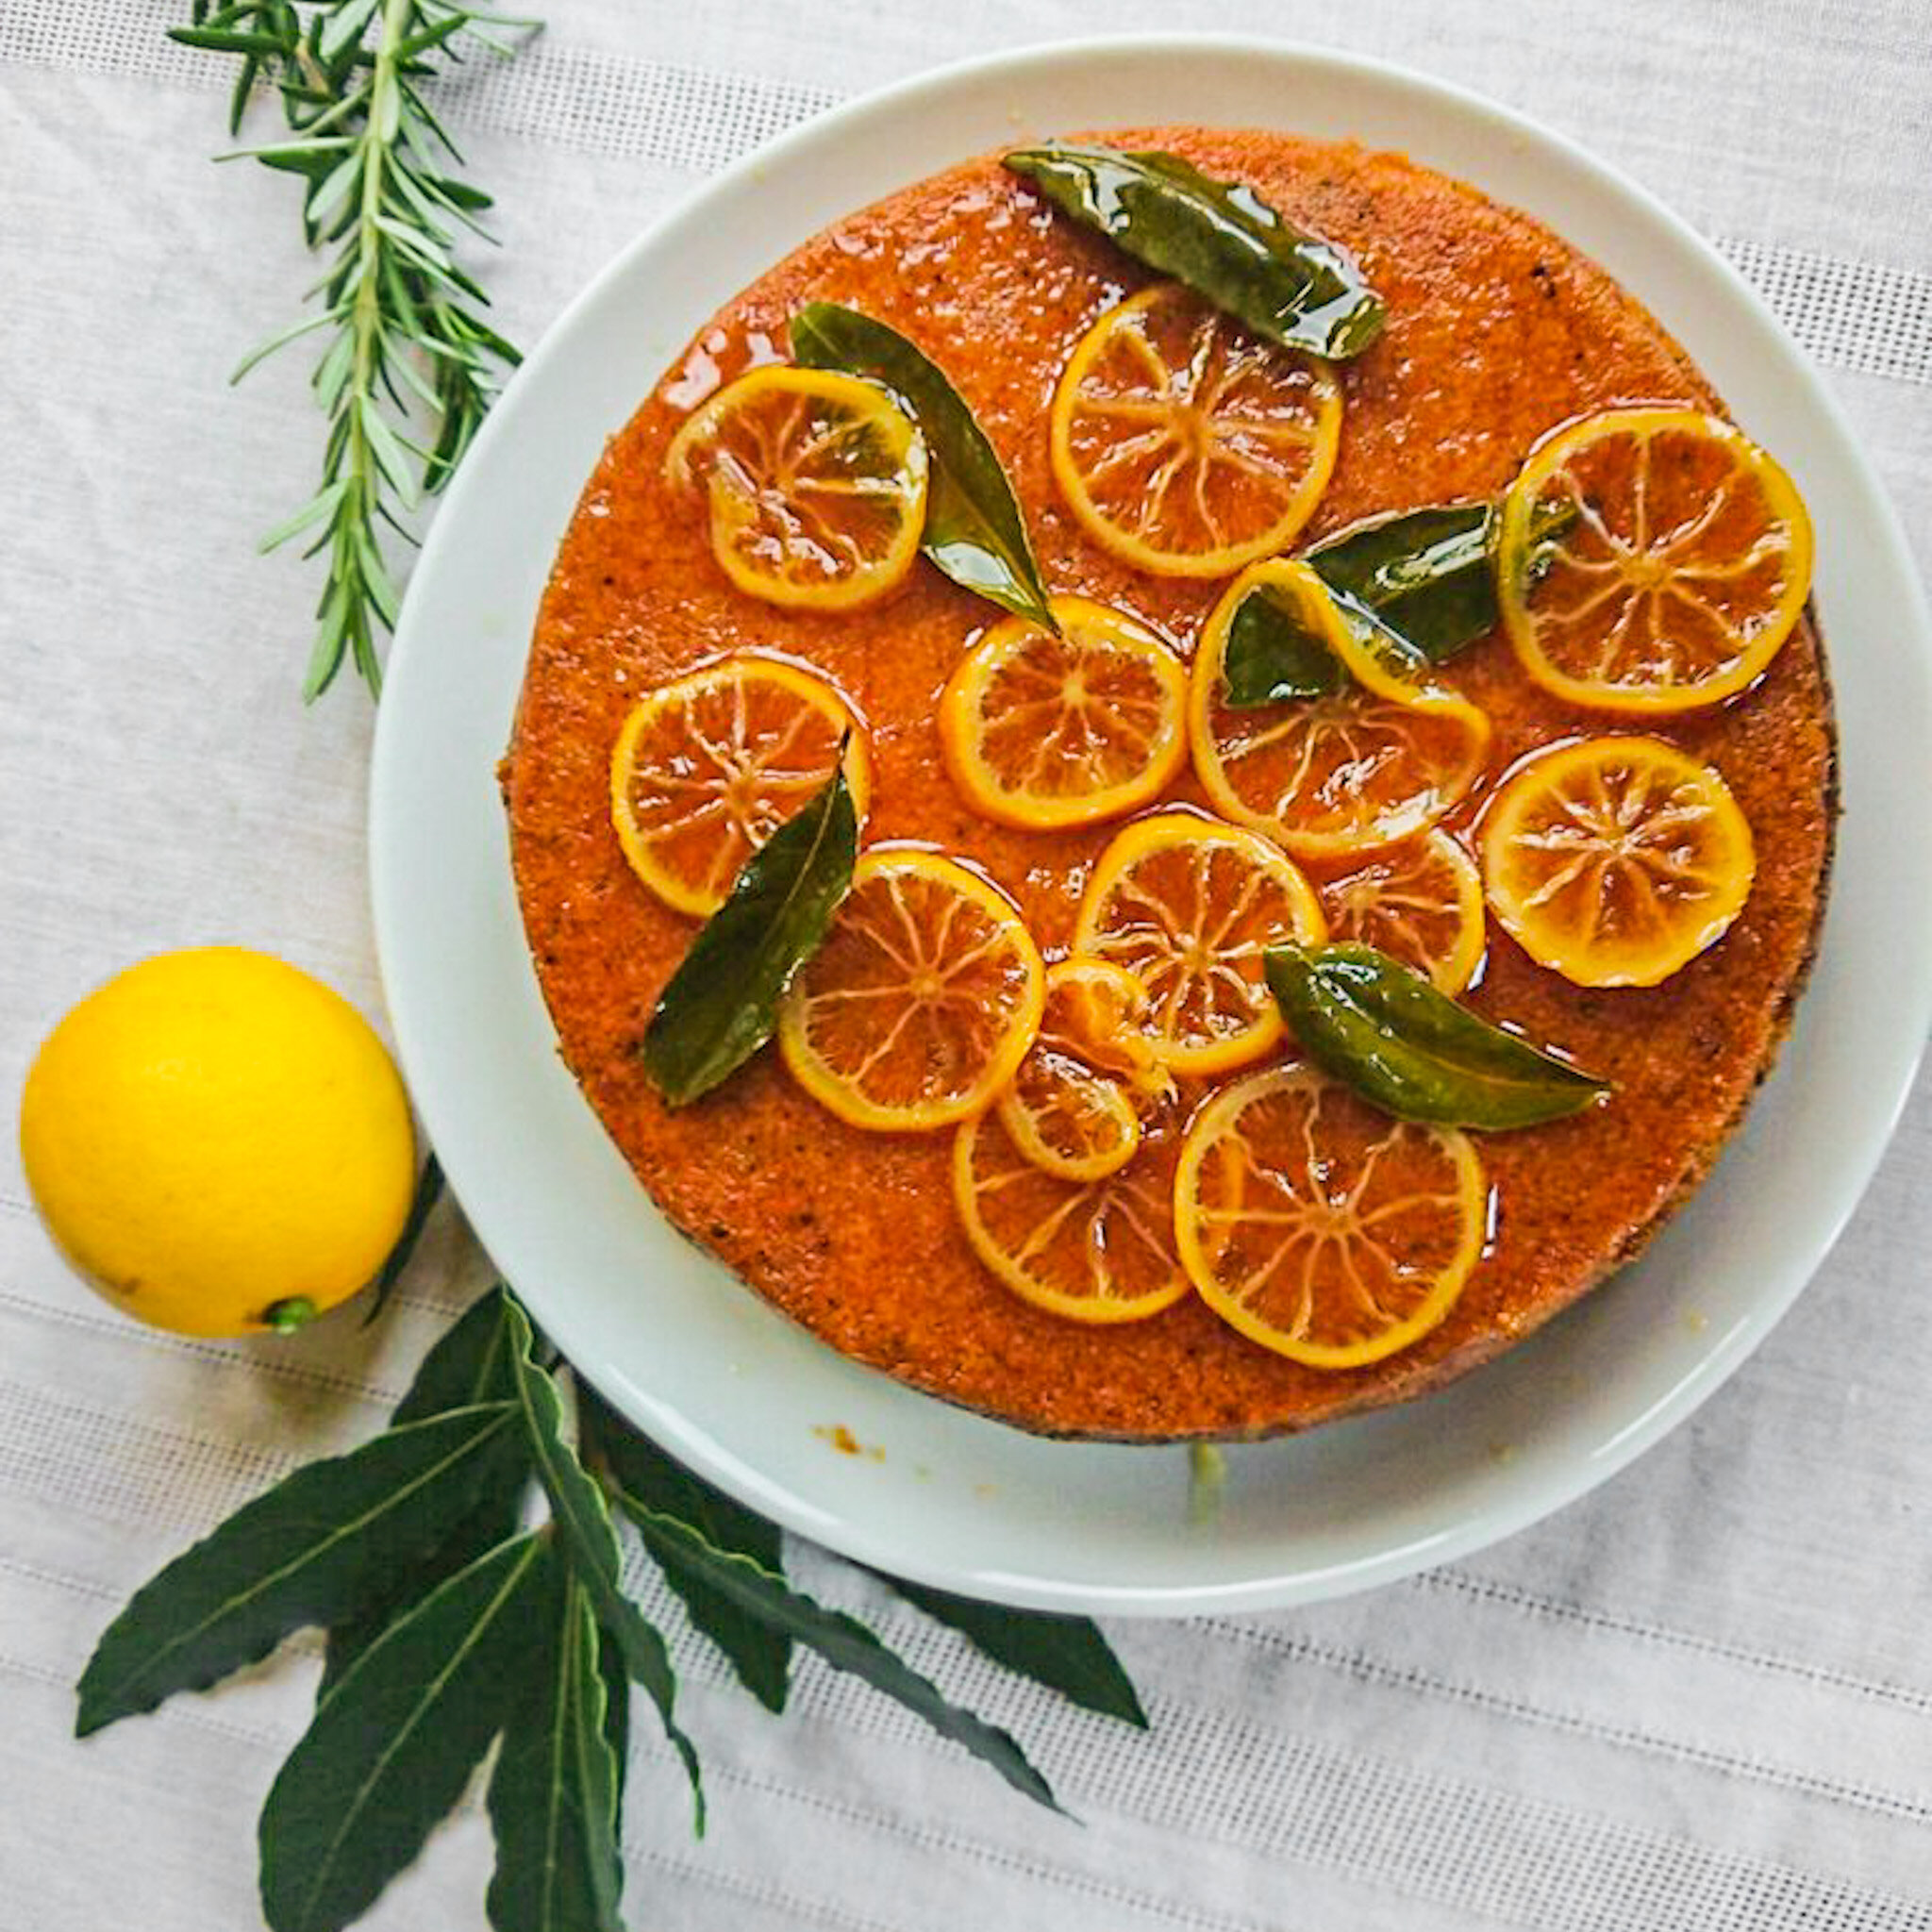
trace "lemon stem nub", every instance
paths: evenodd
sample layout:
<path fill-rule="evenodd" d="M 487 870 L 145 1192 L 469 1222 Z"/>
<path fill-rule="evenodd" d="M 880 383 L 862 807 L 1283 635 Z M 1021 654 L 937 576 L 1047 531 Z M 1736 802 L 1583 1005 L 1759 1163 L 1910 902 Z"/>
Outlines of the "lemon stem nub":
<path fill-rule="evenodd" d="M 262 1316 L 263 1323 L 278 1334 L 293 1334 L 309 1324 L 320 1313 L 314 1302 L 305 1295 L 279 1300 L 270 1305 Z"/>

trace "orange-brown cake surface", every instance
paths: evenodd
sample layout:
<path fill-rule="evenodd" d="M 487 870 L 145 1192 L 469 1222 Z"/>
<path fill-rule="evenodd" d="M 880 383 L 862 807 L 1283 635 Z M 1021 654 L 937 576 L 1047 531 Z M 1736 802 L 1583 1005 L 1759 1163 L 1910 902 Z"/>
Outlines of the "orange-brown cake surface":
<path fill-rule="evenodd" d="M 734 589 L 713 560 L 702 510 L 663 477 L 667 443 L 694 407 L 750 365 L 784 359 L 787 318 L 806 300 L 840 301 L 892 324 L 947 371 L 1012 476 L 1047 586 L 1137 613 L 1188 656 L 1225 582 L 1153 577 L 1111 558 L 1069 516 L 1049 475 L 1046 419 L 1059 372 L 1088 325 L 1151 275 L 1060 215 L 991 158 L 907 188 L 811 240 L 719 313 L 607 447 L 561 545 L 539 620 L 504 778 L 517 887 L 534 961 L 568 1066 L 641 1181 L 674 1223 L 829 1345 L 934 1395 L 1048 1433 L 1129 1439 L 1241 1436 L 1291 1429 L 1428 1389 L 1516 1341 L 1624 1259 L 1707 1167 L 1776 1048 L 1813 944 L 1832 839 L 1833 739 L 1818 640 L 1807 619 L 1751 690 L 1711 708 L 1632 722 L 1564 707 L 1529 681 L 1501 633 L 1478 641 L 1441 675 L 1490 715 L 1486 777 L 1443 823 L 1465 840 L 1492 787 L 1524 754 L 1558 740 L 1628 728 L 1663 738 L 1721 773 L 1751 824 L 1757 872 L 1745 908 L 1721 941 L 1655 988 L 1583 989 L 1537 965 L 1492 923 L 1469 1006 L 1612 1082 L 1610 1101 L 1567 1121 L 1478 1139 L 1494 1210 L 1487 1248 L 1447 1319 L 1408 1349 L 1358 1370 L 1317 1371 L 1256 1346 L 1191 1295 L 1141 1323 L 1081 1326 L 1017 1299 L 974 1256 L 951 1205 L 952 1134 L 878 1134 L 845 1124 L 808 1096 L 768 1050 L 695 1105 L 669 1109 L 648 1082 L 637 1048 L 655 1002 L 697 928 L 655 898 L 627 866 L 609 821 L 609 759 L 624 717 L 642 692 L 730 652 L 779 653 L 814 667 L 850 699 L 869 728 L 873 772 L 865 843 L 912 840 L 970 858 L 1011 896 L 1049 961 L 1066 953 L 1084 880 L 1116 824 L 1059 832 L 1013 830 L 970 810 L 942 768 L 935 711 L 954 665 L 1001 613 L 923 563 L 883 602 L 830 614 L 780 609 Z M 1215 176 L 1245 180 L 1292 222 L 1350 250 L 1387 306 L 1386 332 L 1362 356 L 1336 366 L 1346 404 L 1334 474 L 1296 547 L 1373 513 L 1494 495 L 1551 428 L 1591 411 L 1640 401 L 1722 408 L 1695 369 L 1636 301 L 1542 226 L 1396 156 L 1259 133 L 1168 128 L 1108 136 L 1121 146 L 1169 148 Z M 1166 800 L 1206 804 L 1186 771 Z M 650 1321 L 651 1281 L 640 1263 L 637 1319 Z"/>

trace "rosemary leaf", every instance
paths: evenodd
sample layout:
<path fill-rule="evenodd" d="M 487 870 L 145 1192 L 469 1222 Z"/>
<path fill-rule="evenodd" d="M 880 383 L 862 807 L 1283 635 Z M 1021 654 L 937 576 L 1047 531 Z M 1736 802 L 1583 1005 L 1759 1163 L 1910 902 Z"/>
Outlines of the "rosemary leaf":
<path fill-rule="evenodd" d="M 290 341 L 320 328 L 330 332 L 312 382 L 327 424 L 320 490 L 263 547 L 321 525 L 323 533 L 310 553 L 326 559 L 304 695 L 313 699 L 351 663 L 374 694 L 380 690 L 380 634 L 393 629 L 401 607 L 394 575 L 383 555 L 383 531 L 414 541 L 402 519 L 442 488 L 493 401 L 502 374 L 518 361 L 517 350 L 480 318 L 488 297 L 454 255 L 454 237 L 464 229 L 488 239 L 475 217 L 491 197 L 459 178 L 462 158 L 429 104 L 424 86 L 475 46 L 503 56 L 515 51 L 508 31 L 529 25 L 495 13 L 481 0 L 194 0 L 190 23 L 171 32 L 182 43 L 238 60 L 231 132 L 259 86 L 277 94 L 289 137 L 242 151 L 270 169 L 303 178 L 302 228 L 309 248 L 329 253 L 327 271 L 308 296 L 320 309 L 249 354 L 236 376 Z"/>

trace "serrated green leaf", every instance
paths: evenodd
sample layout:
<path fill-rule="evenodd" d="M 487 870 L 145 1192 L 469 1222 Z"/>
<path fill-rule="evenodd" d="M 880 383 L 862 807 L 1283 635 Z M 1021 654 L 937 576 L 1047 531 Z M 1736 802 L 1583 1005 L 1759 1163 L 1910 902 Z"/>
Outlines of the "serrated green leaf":
<path fill-rule="evenodd" d="M 620 1646 L 627 1671 L 654 1702 L 668 1740 L 683 1763 L 692 1790 L 697 1828 L 702 1833 L 706 1812 L 697 1752 L 675 1719 L 675 1679 L 664 1639 L 621 1590 L 621 1550 L 606 1499 L 564 1438 L 562 1398 L 554 1379 L 533 1357 L 534 1335 L 526 1316 L 513 1298 L 506 1297 L 512 1367 L 531 1456 L 552 1508 L 554 1524 L 574 1571 L 585 1587 L 599 1622 Z"/>
<path fill-rule="evenodd" d="M 507 1291 L 499 1284 L 482 1294 L 428 1352 L 394 1412 L 392 1426 L 478 1403 L 516 1400 L 517 1387 L 511 1363 Z"/>
<path fill-rule="evenodd" d="M 620 1646 L 608 1632 L 599 1628 L 598 1666 L 605 1687 L 605 1732 L 613 1757 L 616 1772 L 616 1800 L 621 1831 L 624 1798 L 627 1775 L 629 1752 L 631 1681 Z"/>
<path fill-rule="evenodd" d="M 272 1932 L 337 1932 L 365 1911 L 391 1878 L 415 1857 L 431 1829 L 452 1807 L 503 1723 L 526 1657 L 540 1650 L 546 1635 L 544 1537 L 528 1533 L 498 1547 L 443 1585 L 366 1652 L 319 1707 L 274 1782 L 258 1824 L 261 1903 Z"/>
<path fill-rule="evenodd" d="M 549 1567 L 556 1580 L 546 1593 L 549 1623 L 541 1646 L 518 1661 L 518 1681 L 506 1714 L 501 1749 L 491 1779 L 488 1805 L 496 1848 L 496 1865 L 486 1897 L 492 1932 L 624 1932 L 618 1907 L 624 1874 L 619 1844 L 618 1770 L 606 1726 L 606 1681 L 598 1660 L 602 1635 L 582 1582 L 553 1551 Z"/>
<path fill-rule="evenodd" d="M 437 1544 L 425 1555 L 392 1576 L 378 1602 L 361 1613 L 331 1627 L 315 1696 L 318 1703 L 326 1698 L 355 1663 L 396 1623 L 415 1609 L 447 1580 L 517 1533 L 531 1476 L 518 1431 L 508 1431 L 489 1455 L 482 1493 L 469 1511 L 444 1531 Z"/>
<path fill-rule="evenodd" d="M 807 366 L 838 371 L 879 382 L 899 397 L 925 440 L 931 466 L 921 547 L 945 575 L 981 596 L 1056 633 L 1059 629 L 1028 540 L 1024 515 L 998 457 L 969 408 L 943 371 L 898 331 L 864 313 L 828 302 L 812 302 L 794 312 L 788 328 L 794 359 Z"/>
<path fill-rule="evenodd" d="M 893 1590 L 926 1614 L 955 1629 L 993 1661 L 1058 1692 L 1082 1707 L 1146 1729 L 1148 1721 L 1130 1679 L 1097 1626 L 1088 1618 L 1010 1608 L 967 1598 L 878 1573 Z"/>
<path fill-rule="evenodd" d="M 706 1577 L 717 1591 L 813 1650 L 832 1668 L 854 1674 L 888 1695 L 989 1766 L 1018 1791 L 1051 1809 L 1061 1810 L 1047 1783 L 1010 1735 L 947 1699 L 936 1686 L 903 1661 L 868 1628 L 844 1613 L 829 1610 L 747 1556 L 720 1550 L 685 1523 L 648 1507 L 641 1499 L 620 1491 L 618 1501 L 655 1556 L 669 1550 Z"/>
<path fill-rule="evenodd" d="M 647 1024 L 641 1051 L 646 1074 L 671 1106 L 683 1106 L 709 1091 L 767 1041 L 775 1028 L 778 1005 L 799 966 L 815 952 L 850 884 L 858 845 L 857 815 L 841 764 L 831 779 L 744 862 L 724 905 L 706 922 L 665 987 Z"/>
<path fill-rule="evenodd" d="M 492 1451 L 474 1506 L 418 1563 L 401 1569 L 377 1601 L 358 1615 L 331 1628 L 317 1698 L 325 1697 L 349 1667 L 392 1623 L 473 1560 L 514 1534 L 533 1473 L 521 1429 L 506 1431 L 498 1451 Z M 392 1428 L 481 1403 L 516 1400 L 504 1292 L 500 1285 L 480 1297 L 431 1349 L 391 1418 Z"/>
<path fill-rule="evenodd" d="M 309 1464 L 238 1512 L 142 1587 L 103 1635 L 80 1680 L 76 1734 L 84 1736 L 117 1719 L 146 1710 L 180 1690 L 200 1689 L 259 1658 L 295 1627 L 341 1623 L 376 1602 L 395 1570 L 422 1558 L 471 1505 L 489 1470 L 489 1452 L 517 1424 L 516 1407 L 499 1402 L 469 1407 L 382 1434 L 351 1454 Z"/>
<path fill-rule="evenodd" d="M 782 1575 L 782 1538 L 778 1527 L 689 1472 L 588 1391 L 579 1405 L 588 1446 L 607 1465 L 620 1489 L 659 1512 L 688 1523 L 718 1549 L 746 1556 L 772 1573 Z M 788 1698 L 792 1642 L 786 1633 L 743 1609 L 675 1552 L 652 1550 L 668 1583 L 683 1603 L 693 1625 L 717 1645 L 747 1690 L 774 1713 L 782 1712 Z"/>

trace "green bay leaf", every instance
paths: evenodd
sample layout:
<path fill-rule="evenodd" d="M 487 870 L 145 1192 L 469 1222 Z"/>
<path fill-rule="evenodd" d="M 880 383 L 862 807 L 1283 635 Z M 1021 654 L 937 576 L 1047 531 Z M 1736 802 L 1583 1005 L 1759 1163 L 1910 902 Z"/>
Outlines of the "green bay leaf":
<path fill-rule="evenodd" d="M 1108 237 L 1139 261 L 1184 283 L 1267 341 L 1341 359 L 1359 354 L 1377 338 L 1385 321 L 1384 307 L 1344 251 L 1293 227 L 1245 185 L 1214 180 L 1176 156 L 1156 151 L 1129 152 L 1094 144 L 1051 142 L 1006 154 L 1003 165 L 1035 183 L 1061 211 Z"/>
<path fill-rule="evenodd" d="M 782 1574 L 782 1538 L 778 1527 L 688 1471 L 594 1396 L 586 1394 L 580 1407 L 588 1445 L 608 1469 L 619 1489 L 657 1511 L 684 1521 L 718 1549 L 747 1557 L 772 1574 Z M 683 1603 L 693 1625 L 717 1645 L 747 1690 L 774 1713 L 783 1711 L 789 1692 L 792 1642 L 790 1636 L 768 1621 L 749 1614 L 675 1550 L 652 1550 L 668 1583 Z"/>
<path fill-rule="evenodd" d="M 1320 947 L 1273 946 L 1263 955 L 1268 984 L 1291 1032 L 1312 1059 L 1380 1108 L 1404 1120 L 1495 1131 L 1539 1124 L 1573 1114 L 1596 1103 L 1609 1091 L 1609 1085 L 1482 1018 L 1435 989 L 1424 976 L 1369 945 L 1341 943 Z"/>
<path fill-rule="evenodd" d="M 620 1646 L 608 1631 L 599 1628 L 598 1666 L 605 1689 L 604 1731 L 615 1764 L 617 1809 L 621 1824 L 629 1757 L 631 1679 Z"/>
<path fill-rule="evenodd" d="M 473 1504 L 499 1444 L 515 1430 L 517 1411 L 506 1402 L 459 1408 L 378 1436 L 351 1453 L 308 1465 L 242 1509 L 165 1568 L 139 1591 L 103 1635 L 80 1679 L 76 1733 L 83 1736 L 125 1716 L 149 1709 L 180 1690 L 202 1689 L 261 1657 L 296 1627 L 343 1622 L 379 1603 L 397 1571 L 425 1557 Z"/>
<path fill-rule="evenodd" d="M 393 1574 L 377 1602 L 360 1614 L 334 1624 L 330 1629 L 315 1699 L 325 1698 L 355 1662 L 386 1630 L 448 1579 L 515 1533 L 522 1517 L 522 1504 L 529 1483 L 529 1464 L 513 1429 L 487 1453 L 482 1488 L 475 1503 L 447 1529 L 425 1556 Z"/>
<path fill-rule="evenodd" d="M 646 1074 L 671 1106 L 686 1105 L 717 1086 L 768 1041 L 775 1027 L 778 1004 L 800 965 L 815 952 L 849 886 L 858 848 L 857 816 L 841 765 L 825 786 L 745 861 L 724 904 L 702 927 L 656 1004 L 641 1050 Z"/>
<path fill-rule="evenodd" d="M 1224 697 L 1230 708 L 1246 708 L 1332 694 L 1348 686 L 1349 675 L 1326 643 L 1303 619 L 1291 601 L 1264 582 L 1257 585 L 1242 597 L 1230 621 L 1223 659 Z"/>
<path fill-rule="evenodd" d="M 452 1809 L 499 1728 L 526 1657 L 538 1654 L 545 1639 L 545 1539 L 529 1533 L 500 1546 L 450 1579 L 384 1634 L 342 1677 L 285 1761 L 269 1793 L 258 1825 L 260 1896 L 271 1932 L 337 1932 L 361 1915 L 393 1876 L 413 1860 L 434 1825 Z"/>
<path fill-rule="evenodd" d="M 670 1551 L 706 1577 L 719 1592 L 813 1651 L 833 1669 L 851 1674 L 888 1695 L 990 1767 L 1017 1790 L 1049 1808 L 1060 1809 L 1047 1783 L 1009 1734 L 946 1699 L 939 1688 L 902 1660 L 866 1626 L 843 1613 L 828 1609 L 748 1556 L 719 1549 L 689 1524 L 652 1508 L 641 1499 L 620 1491 L 619 1503 L 655 1556 Z"/>
<path fill-rule="evenodd" d="M 375 1603 L 330 1629 L 317 1698 L 325 1697 L 346 1670 L 399 1615 L 426 1597 L 440 1584 L 516 1531 L 532 1472 L 521 1430 L 508 1429 L 488 1455 L 474 1504 L 418 1562 L 398 1567 Z M 428 1352 L 391 1418 L 391 1426 L 404 1425 L 477 1403 L 514 1401 L 517 1392 L 510 1360 L 505 1291 L 499 1284 L 478 1298 Z"/>
<path fill-rule="evenodd" d="M 624 1932 L 619 1906 L 624 1875 L 619 1837 L 620 1769 L 607 1726 L 607 1683 L 599 1664 L 602 1634 L 581 1582 L 552 1550 L 543 1612 L 547 1622 L 540 1646 L 518 1661 L 516 1684 L 508 1701 L 501 1747 L 489 1785 L 488 1806 L 497 1855 L 485 1906 L 492 1932 Z"/>
<path fill-rule="evenodd" d="M 1303 559 L 1326 583 L 1343 608 L 1364 612 L 1421 660 L 1442 664 L 1499 625 L 1496 548 L 1501 522 L 1499 502 L 1484 501 L 1422 507 L 1366 519 L 1330 536 L 1306 552 Z M 1531 558 L 1575 520 L 1574 504 L 1540 507 L 1531 524 Z"/>
<path fill-rule="evenodd" d="M 414 1254 L 427 1221 L 443 1191 L 443 1178 L 439 1161 L 432 1151 L 425 1159 L 403 1227 L 371 1287 L 371 1303 L 363 1317 L 362 1326 L 370 1326 L 385 1308 Z"/>
<path fill-rule="evenodd" d="M 904 335 L 874 318 L 836 303 L 808 302 L 791 318 L 790 336 L 793 359 L 807 366 L 838 371 L 877 382 L 893 392 L 912 417 L 926 442 L 930 470 L 922 549 L 950 579 L 1008 610 L 1058 632 L 1016 495 L 991 441 L 945 373 Z"/>
<path fill-rule="evenodd" d="M 479 1296 L 426 1354 L 391 1418 L 394 1426 L 478 1403 L 514 1400 L 517 1391 L 511 1363 L 507 1291 L 499 1284 Z"/>
<path fill-rule="evenodd" d="M 702 1833 L 706 1807 L 696 1750 L 675 1719 L 675 1677 L 663 1637 L 621 1589 L 621 1554 L 616 1530 L 602 1491 L 589 1475 L 564 1435 L 562 1396 L 552 1375 L 533 1358 L 534 1334 L 522 1307 L 512 1299 L 508 1302 L 512 1363 L 531 1456 L 553 1511 L 553 1524 L 574 1574 L 585 1589 L 598 1622 L 618 1646 L 629 1674 L 653 1701 L 669 1741 L 683 1764 L 692 1790 L 697 1828 Z"/>
<path fill-rule="evenodd" d="M 957 1630 L 991 1660 L 1056 1691 L 1080 1707 L 1145 1729 L 1149 1723 L 1129 1677 L 1097 1626 L 1085 1617 L 1014 1609 L 946 1592 L 877 1572 L 892 1589 L 924 1613 Z"/>
<path fill-rule="evenodd" d="M 1493 505 L 1480 502 L 1424 507 L 1362 521 L 1311 547 L 1303 558 L 1338 596 L 1355 601 L 1426 661 L 1441 664 L 1499 623 L 1491 558 Z"/>

